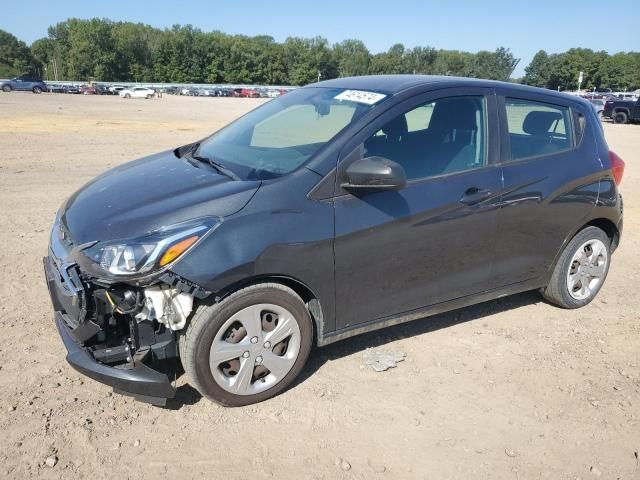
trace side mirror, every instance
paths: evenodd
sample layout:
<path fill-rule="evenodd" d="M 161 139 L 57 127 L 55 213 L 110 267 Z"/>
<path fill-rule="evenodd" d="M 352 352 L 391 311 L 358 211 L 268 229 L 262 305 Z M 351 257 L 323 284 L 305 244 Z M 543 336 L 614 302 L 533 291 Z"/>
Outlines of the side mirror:
<path fill-rule="evenodd" d="M 402 166 L 391 160 L 383 157 L 374 156 L 357 159 L 347 167 L 345 172 L 347 181 L 342 183 L 342 187 L 347 190 L 375 191 L 386 190 L 399 190 L 405 187 L 407 182 L 406 174 Z"/>

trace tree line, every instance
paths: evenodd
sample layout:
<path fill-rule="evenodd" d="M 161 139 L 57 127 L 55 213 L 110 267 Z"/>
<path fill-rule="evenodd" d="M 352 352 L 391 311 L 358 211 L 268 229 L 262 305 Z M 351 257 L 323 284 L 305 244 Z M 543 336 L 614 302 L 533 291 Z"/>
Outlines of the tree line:
<path fill-rule="evenodd" d="M 463 76 L 509 81 L 519 61 L 508 48 L 501 47 L 492 52 L 482 51 L 475 53 L 426 47 L 407 48 L 401 44 L 395 44 L 387 52 L 372 54 L 361 40 L 349 39 L 332 45 L 323 37 L 306 38 L 290 37 L 283 42 L 277 42 L 270 36 L 229 35 L 219 31 L 205 32 L 190 25 L 161 29 L 142 24 L 94 18 L 89 20 L 69 19 L 50 27 L 47 37 L 37 40 L 29 47 L 8 32 L 0 31 L 0 78 L 30 72 L 45 79 L 117 81 L 194 83 L 234 83 L 284 85 L 302 85 L 323 79 L 354 75 L 408 73 Z M 585 71 L 585 87 L 634 88 L 640 87 L 640 53 L 622 53 L 614 55 L 583 49 L 572 49 L 565 53 L 548 55 L 543 51 L 539 52 L 527 68 L 523 83 L 551 88 L 575 89 L 578 71 Z"/>

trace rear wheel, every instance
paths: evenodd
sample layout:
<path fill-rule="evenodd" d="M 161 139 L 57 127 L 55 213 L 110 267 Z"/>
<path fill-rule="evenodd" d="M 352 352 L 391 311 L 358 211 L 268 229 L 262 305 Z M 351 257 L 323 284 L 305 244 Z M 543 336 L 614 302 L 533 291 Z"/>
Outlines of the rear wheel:
<path fill-rule="evenodd" d="M 561 255 L 555 267 L 549 285 L 542 291 L 544 298 L 548 301 L 564 308 L 579 308 L 591 302 L 602 286 L 606 278 L 610 262 L 610 240 L 604 231 L 596 227 L 587 227 L 576 235 L 569 243 Z"/>
<path fill-rule="evenodd" d="M 12 87 L 9 85 L 6 85 L 2 86 L 2 91 L 5 92 L 10 92 L 12 91 Z"/>
<path fill-rule="evenodd" d="M 124 95 L 125 98 L 130 99 L 131 97 L 132 96 L 128 93 Z"/>
<path fill-rule="evenodd" d="M 42 93 L 42 91 L 41 87 L 35 86 L 37 87 L 33 87 L 32 91 L 34 94 L 38 94 Z"/>
<path fill-rule="evenodd" d="M 191 383 L 201 394 L 214 401 L 227 406 L 241 406 L 263 401 L 276 395 L 288 387 L 304 367 L 312 346 L 312 325 L 310 316 L 302 300 L 289 288 L 279 284 L 266 283 L 251 286 L 236 292 L 218 303 L 199 307 L 186 331 L 182 334 L 179 343 L 181 361 Z"/>
<path fill-rule="evenodd" d="M 626 113 L 621 111 L 619 112 L 614 113 L 613 118 L 614 123 L 620 124 L 624 124 L 628 122 L 628 117 Z"/>

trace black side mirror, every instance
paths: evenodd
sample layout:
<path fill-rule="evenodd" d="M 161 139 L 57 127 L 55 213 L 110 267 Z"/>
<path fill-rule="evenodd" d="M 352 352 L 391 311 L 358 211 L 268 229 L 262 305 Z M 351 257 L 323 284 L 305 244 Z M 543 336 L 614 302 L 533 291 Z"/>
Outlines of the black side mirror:
<path fill-rule="evenodd" d="M 342 187 L 347 190 L 377 191 L 384 190 L 399 190 L 405 187 L 407 182 L 405 171 L 401 165 L 389 159 L 383 157 L 374 156 L 357 159 L 347 167 L 345 172 L 347 181 L 342 183 Z"/>

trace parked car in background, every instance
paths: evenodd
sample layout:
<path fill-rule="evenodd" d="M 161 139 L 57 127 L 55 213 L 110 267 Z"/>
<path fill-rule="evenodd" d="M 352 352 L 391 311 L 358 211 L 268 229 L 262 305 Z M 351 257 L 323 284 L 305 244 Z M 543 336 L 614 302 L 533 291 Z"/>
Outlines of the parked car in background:
<path fill-rule="evenodd" d="M 94 93 L 100 95 L 110 95 L 111 93 L 106 85 L 96 84 L 94 86 Z"/>
<path fill-rule="evenodd" d="M 63 85 L 64 93 L 71 94 L 79 94 L 80 92 L 80 88 L 74 85 Z"/>
<path fill-rule="evenodd" d="M 91 95 L 96 94 L 96 90 L 94 86 L 90 85 L 84 85 L 79 87 L 79 92 L 82 94 L 87 95 Z"/>
<path fill-rule="evenodd" d="M 640 122 L 640 100 L 609 100 L 605 102 L 603 113 L 603 117 L 612 119 L 614 123 L 623 124 L 631 122 Z"/>
<path fill-rule="evenodd" d="M 56 84 L 47 84 L 48 92 L 53 93 L 65 93 L 64 85 Z"/>
<path fill-rule="evenodd" d="M 604 108 L 605 102 L 604 100 L 600 99 L 589 99 L 588 101 L 591 103 L 598 116 L 602 116 Z"/>
<path fill-rule="evenodd" d="M 258 98 L 261 96 L 260 95 L 257 90 L 253 89 L 250 89 L 242 88 L 240 94 L 241 97 L 250 98 Z"/>
<path fill-rule="evenodd" d="M 124 98 L 152 98 L 155 94 L 155 90 L 145 87 L 134 87 L 132 88 L 128 88 L 120 91 L 119 95 Z"/>
<path fill-rule="evenodd" d="M 511 83 L 447 77 L 392 75 L 335 79 L 297 89 L 254 110 L 204 140 L 161 152 L 105 172 L 67 199 L 57 212 L 44 265 L 56 323 L 72 366 L 92 378 L 149 403 L 163 404 L 176 394 L 175 371 L 161 368 L 179 357 L 190 382 L 202 395 L 229 407 L 261 402 L 285 390 L 302 371 L 311 349 L 363 333 L 520 292 L 538 289 L 547 301 L 570 310 L 590 304 L 604 284 L 623 229 L 622 198 L 618 190 L 625 164 L 608 146 L 593 107 L 584 99 Z"/>
<path fill-rule="evenodd" d="M 31 91 L 37 94 L 48 91 L 47 85 L 40 79 L 31 76 L 23 75 L 0 83 L 0 88 L 3 92 L 20 91 Z"/>
<path fill-rule="evenodd" d="M 126 88 L 123 86 L 113 85 L 115 86 L 110 86 L 109 89 L 110 92 L 115 95 L 120 94 L 118 93 Z"/>

